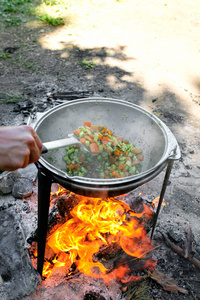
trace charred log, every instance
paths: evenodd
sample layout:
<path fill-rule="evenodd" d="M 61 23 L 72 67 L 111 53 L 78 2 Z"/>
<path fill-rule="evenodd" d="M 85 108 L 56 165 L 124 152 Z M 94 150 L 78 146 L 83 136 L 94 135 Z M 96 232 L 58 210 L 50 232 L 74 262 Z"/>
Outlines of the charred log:
<path fill-rule="evenodd" d="M 129 194 L 125 197 L 125 201 L 130 207 L 130 209 L 136 213 L 140 213 L 144 212 L 144 205 L 146 205 L 150 208 L 151 214 L 149 214 L 145 213 L 138 221 L 139 221 L 139 224 L 144 224 L 144 229 L 148 232 L 150 231 L 154 223 L 155 217 L 155 212 L 153 211 L 153 207 L 145 200 L 141 197 L 133 197 L 133 195 Z"/>
<path fill-rule="evenodd" d="M 113 243 L 109 245 L 103 245 L 100 249 L 98 253 L 96 255 L 96 259 L 98 259 L 109 260 L 119 256 L 119 255 L 123 253 L 123 251 L 121 247 L 118 243 Z M 94 258 L 95 260 L 95 257 Z"/>
<path fill-rule="evenodd" d="M 95 292 L 91 292 L 93 291 L 90 292 L 86 294 L 85 295 L 83 299 L 84 300 L 106 300 L 103 296 Z"/>
<path fill-rule="evenodd" d="M 71 217 L 70 211 L 79 203 L 80 199 L 79 197 L 74 194 L 69 194 L 71 195 L 62 195 L 57 198 L 57 207 L 60 214 L 63 218 L 70 219 Z"/>

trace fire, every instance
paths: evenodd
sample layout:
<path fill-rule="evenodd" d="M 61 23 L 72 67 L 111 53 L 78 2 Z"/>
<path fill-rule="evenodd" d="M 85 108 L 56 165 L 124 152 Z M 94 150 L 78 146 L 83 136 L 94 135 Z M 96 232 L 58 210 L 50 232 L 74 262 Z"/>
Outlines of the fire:
<path fill-rule="evenodd" d="M 79 196 L 80 200 L 78 204 L 70 212 L 71 217 L 52 234 L 48 237 L 47 242 L 48 248 L 54 251 L 54 260 L 50 263 L 45 261 L 44 265 L 43 276 L 49 277 L 54 267 L 65 266 L 69 270 L 72 264 L 75 264 L 77 269 L 87 275 L 97 278 L 101 278 L 108 282 L 115 278 L 124 279 L 130 271 L 128 267 L 123 265 L 112 271 L 108 269 L 100 262 L 94 261 L 93 257 L 99 250 L 102 246 L 109 245 L 116 243 L 129 255 L 135 258 L 143 258 L 148 252 L 152 250 L 152 244 L 144 228 L 144 215 L 146 219 L 151 218 L 152 214 L 152 209 L 143 204 L 143 211 L 139 213 L 134 212 L 124 201 L 114 198 L 90 198 Z"/>
<path fill-rule="evenodd" d="M 159 199 L 161 198 L 157 197 L 151 202 L 151 204 L 153 208 L 157 208 L 158 207 Z M 166 204 L 164 199 L 163 198 L 162 205 L 160 206 L 165 206 Z"/>
<path fill-rule="evenodd" d="M 51 198 L 53 196 L 57 196 L 62 195 L 68 193 L 69 193 L 69 191 L 63 188 L 59 185 L 57 185 L 58 189 L 57 191 L 53 192 L 51 192 Z"/>

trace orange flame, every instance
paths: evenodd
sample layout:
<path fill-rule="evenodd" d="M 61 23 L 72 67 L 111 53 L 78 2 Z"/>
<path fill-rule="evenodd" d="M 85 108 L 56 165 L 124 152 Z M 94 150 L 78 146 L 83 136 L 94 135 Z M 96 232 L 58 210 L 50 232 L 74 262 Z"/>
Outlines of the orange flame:
<path fill-rule="evenodd" d="M 58 190 L 54 192 L 51 192 L 51 196 L 56 196 L 63 195 L 67 193 L 71 193 L 69 191 L 63 188 L 59 185 L 56 186 L 58 186 Z"/>
<path fill-rule="evenodd" d="M 158 206 L 159 201 L 160 197 L 156 197 L 152 202 L 151 204 L 153 208 L 157 208 Z M 166 199 L 163 199 L 162 204 L 161 206 L 165 206 L 166 205 L 165 200 Z"/>
<path fill-rule="evenodd" d="M 142 221 L 143 217 L 150 218 L 152 214 L 152 210 L 148 206 L 144 205 L 142 213 L 134 213 L 125 202 L 111 198 L 106 199 L 96 198 L 89 198 L 80 196 L 80 203 L 70 211 L 72 218 L 68 220 L 55 231 L 47 240 L 47 244 L 54 252 L 57 259 L 50 264 L 46 261 L 44 264 L 43 276 L 48 277 L 51 273 L 53 267 L 57 267 L 65 265 L 69 267 L 74 263 L 79 271 L 96 278 L 102 278 L 107 282 L 116 278 L 124 278 L 128 270 L 127 266 L 121 266 L 113 271 L 106 269 L 102 263 L 93 261 L 93 255 L 98 252 L 102 245 L 109 245 L 113 243 L 118 243 L 127 254 L 137 258 L 141 258 L 152 249 L 151 240 L 147 235 Z"/>

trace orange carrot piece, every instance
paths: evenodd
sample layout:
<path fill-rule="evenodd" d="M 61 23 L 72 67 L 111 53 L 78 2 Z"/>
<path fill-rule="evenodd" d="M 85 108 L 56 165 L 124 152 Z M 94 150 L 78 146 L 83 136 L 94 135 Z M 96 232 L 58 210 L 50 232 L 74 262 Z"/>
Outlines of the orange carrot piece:
<path fill-rule="evenodd" d="M 98 140 L 100 140 L 101 141 L 103 137 L 104 136 L 100 133 L 98 133 Z"/>
<path fill-rule="evenodd" d="M 92 138 L 91 137 L 86 135 L 85 138 L 91 142 L 92 144 L 94 142 Z"/>
<path fill-rule="evenodd" d="M 119 176 L 118 172 L 114 171 L 112 173 L 113 177 L 118 177 Z"/>
<path fill-rule="evenodd" d="M 91 122 L 89 121 L 85 121 L 84 123 L 84 127 L 85 126 L 91 127 Z"/>
<path fill-rule="evenodd" d="M 75 135 L 79 136 L 81 130 L 80 129 L 76 129 L 74 132 Z"/>
<path fill-rule="evenodd" d="M 143 153 L 142 152 L 142 150 L 140 149 L 134 149 L 136 148 L 132 149 L 132 153 L 137 154 Z"/>
<path fill-rule="evenodd" d="M 67 166 L 69 167 L 68 168 L 71 170 L 73 170 L 74 166 L 75 165 L 71 164 Z"/>
<path fill-rule="evenodd" d="M 115 151 L 114 154 L 114 155 L 119 156 L 120 156 L 120 152 L 119 151 Z"/>
<path fill-rule="evenodd" d="M 84 145 L 85 145 L 86 139 L 87 138 L 82 137 L 82 139 L 81 137 L 79 141 Z"/>
<path fill-rule="evenodd" d="M 81 166 L 78 164 L 71 164 L 68 166 L 70 170 L 76 170 Z"/>
<path fill-rule="evenodd" d="M 93 153 L 99 153 L 99 149 L 97 144 L 94 142 L 90 144 L 90 151 Z"/>
<path fill-rule="evenodd" d="M 106 145 L 110 140 L 110 139 L 104 136 L 102 139 L 102 144 Z"/>
<path fill-rule="evenodd" d="M 138 154 L 140 155 L 137 155 L 137 157 L 140 161 L 144 159 L 144 156 L 142 154 Z"/>
<path fill-rule="evenodd" d="M 118 170 L 122 170 L 126 165 L 121 163 L 118 165 Z"/>
<path fill-rule="evenodd" d="M 134 161 L 131 165 L 131 166 L 135 166 L 137 164 L 141 162 L 139 161 Z"/>

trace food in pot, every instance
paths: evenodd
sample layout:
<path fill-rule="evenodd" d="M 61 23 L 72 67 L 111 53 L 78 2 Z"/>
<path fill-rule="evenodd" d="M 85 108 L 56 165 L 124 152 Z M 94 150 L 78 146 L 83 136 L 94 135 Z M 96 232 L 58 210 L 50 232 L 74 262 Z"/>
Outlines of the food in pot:
<path fill-rule="evenodd" d="M 100 126 L 92 125 L 91 122 L 84 122 L 84 125 L 76 129 L 74 133 L 78 138 L 81 143 L 85 145 L 91 152 L 97 154 L 93 156 L 88 153 L 81 147 L 79 145 L 66 147 L 67 153 L 63 158 L 66 163 L 66 172 L 71 176 L 77 176 L 93 178 L 106 178 L 104 179 L 119 178 L 133 175 L 139 173 L 141 168 L 141 161 L 143 160 L 142 149 L 136 149 L 133 144 L 113 134 L 113 132 L 105 126 L 101 125 Z"/>

